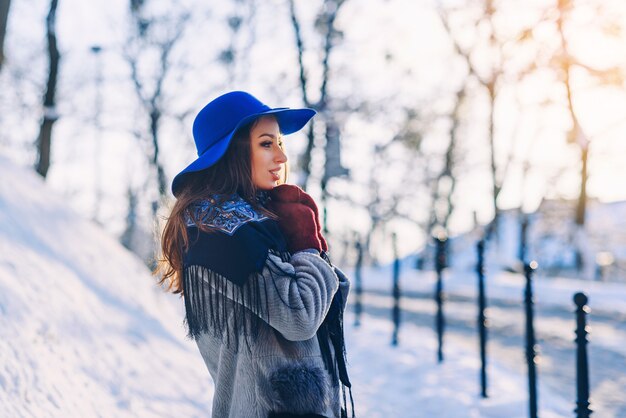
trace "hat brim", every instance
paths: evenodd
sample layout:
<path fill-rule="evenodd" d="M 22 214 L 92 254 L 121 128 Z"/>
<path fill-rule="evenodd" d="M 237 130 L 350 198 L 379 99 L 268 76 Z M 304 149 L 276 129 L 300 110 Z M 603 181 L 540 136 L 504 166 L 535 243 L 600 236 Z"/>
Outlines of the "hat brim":
<path fill-rule="evenodd" d="M 307 108 L 298 109 L 282 108 L 269 109 L 269 110 L 250 115 L 242 119 L 231 132 L 226 135 L 206 150 L 194 161 L 178 174 L 173 180 L 171 189 L 174 196 L 177 196 L 187 174 L 200 171 L 210 167 L 216 163 L 226 152 L 231 141 L 237 131 L 242 127 L 260 117 L 267 115 L 275 115 L 280 131 L 284 135 L 288 135 L 296 132 L 302 129 L 316 113 L 315 110 Z"/>

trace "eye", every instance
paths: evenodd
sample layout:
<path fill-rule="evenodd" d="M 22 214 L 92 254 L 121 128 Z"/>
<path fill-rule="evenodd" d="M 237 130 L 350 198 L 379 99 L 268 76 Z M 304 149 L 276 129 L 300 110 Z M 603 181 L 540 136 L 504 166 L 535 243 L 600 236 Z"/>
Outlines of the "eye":
<path fill-rule="evenodd" d="M 266 140 L 268 141 L 264 141 L 260 143 L 261 146 L 267 148 L 271 148 L 273 142 L 270 140 Z"/>

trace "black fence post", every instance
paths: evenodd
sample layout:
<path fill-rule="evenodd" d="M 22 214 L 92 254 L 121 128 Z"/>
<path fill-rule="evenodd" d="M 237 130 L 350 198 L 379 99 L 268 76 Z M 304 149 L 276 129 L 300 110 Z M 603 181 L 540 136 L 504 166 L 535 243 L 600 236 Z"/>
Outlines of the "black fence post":
<path fill-rule="evenodd" d="M 487 377 L 486 368 L 487 358 L 486 354 L 487 334 L 487 327 L 485 311 L 486 309 L 486 301 L 484 279 L 484 275 L 485 271 L 484 266 L 484 258 L 485 242 L 482 238 L 477 244 L 477 257 L 478 259 L 476 269 L 478 277 L 478 323 L 480 347 L 481 367 L 480 382 L 481 380 L 481 395 L 483 398 L 487 398 Z"/>
<path fill-rule="evenodd" d="M 392 346 L 398 346 L 398 335 L 400 324 L 400 288 L 399 283 L 400 263 L 397 246 L 397 237 L 395 233 L 392 233 L 392 239 L 394 256 L 393 273 L 393 287 L 392 292 L 393 298 L 392 319 L 394 326 L 392 337 Z"/>
<path fill-rule="evenodd" d="M 589 395 L 589 381 L 588 366 L 587 347 L 588 339 L 587 341 L 588 329 L 586 323 L 586 315 L 591 311 L 587 305 L 588 299 L 584 293 L 576 293 L 574 296 L 574 301 L 577 307 L 576 312 L 577 327 L 576 332 L 577 356 L 577 397 L 575 413 L 577 418 L 589 418 L 592 412 L 590 408 Z"/>
<path fill-rule="evenodd" d="M 444 359 L 443 352 L 443 339 L 445 324 L 443 309 L 444 300 L 443 281 L 443 273 L 446 263 L 446 237 L 442 235 L 435 238 L 436 246 L 436 259 L 435 268 L 436 266 L 437 279 L 435 293 L 435 300 L 437 305 L 436 322 L 436 326 L 438 341 L 438 350 L 437 354 L 438 362 L 442 363 Z"/>
<path fill-rule="evenodd" d="M 362 275 L 361 275 L 363 256 L 363 249 L 361 243 L 357 240 L 356 244 L 357 258 L 355 268 L 355 302 L 354 307 L 355 319 L 354 326 L 359 327 L 361 322 L 362 306 Z"/>
<path fill-rule="evenodd" d="M 537 378 L 536 367 L 537 355 L 536 342 L 534 328 L 534 305 L 532 284 L 532 280 L 534 272 L 538 266 L 536 260 L 529 263 L 525 263 L 524 268 L 526 280 L 525 295 L 526 325 L 526 357 L 528 368 L 529 400 L 529 414 L 530 418 L 537 418 Z"/>

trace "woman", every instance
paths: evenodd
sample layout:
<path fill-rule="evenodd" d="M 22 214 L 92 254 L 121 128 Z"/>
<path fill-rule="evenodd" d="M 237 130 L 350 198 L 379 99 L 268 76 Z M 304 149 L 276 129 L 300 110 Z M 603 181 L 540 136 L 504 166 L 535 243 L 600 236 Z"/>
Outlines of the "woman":
<path fill-rule="evenodd" d="M 246 92 L 230 92 L 210 102 L 197 115 L 192 128 L 199 157 L 174 178 L 171 190 L 177 199 L 162 235 L 161 284 L 167 282 L 170 290 L 184 295 L 188 335 L 195 340 L 214 382 L 213 418 L 322 417 L 347 417 L 346 389 L 351 387 L 346 368 L 342 321 L 349 284 L 343 273 L 331 265 L 326 254 L 327 244 L 321 233 L 317 208 L 310 196 L 296 186 L 284 184 L 287 176 L 286 158 L 281 137 L 299 130 L 316 114 L 312 109 L 270 108 Z M 354 409 L 350 391 L 353 418 Z"/>

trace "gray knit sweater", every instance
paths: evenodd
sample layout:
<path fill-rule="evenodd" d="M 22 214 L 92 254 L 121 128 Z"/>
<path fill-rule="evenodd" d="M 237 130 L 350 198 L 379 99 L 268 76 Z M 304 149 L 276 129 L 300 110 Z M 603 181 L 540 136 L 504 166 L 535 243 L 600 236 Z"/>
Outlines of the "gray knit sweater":
<path fill-rule="evenodd" d="M 317 414 L 332 418 L 340 417 L 341 404 L 338 383 L 334 383 L 325 368 L 317 339 L 316 332 L 329 310 L 334 295 L 339 288 L 345 305 L 350 285 L 344 274 L 331 266 L 316 253 L 304 251 L 293 254 L 287 263 L 271 253 L 262 273 L 252 276 L 258 283 L 249 283 L 245 286 L 261 285 L 262 305 L 268 309 L 260 322 L 257 338 L 244 340 L 246 335 L 234 336 L 240 340 L 235 344 L 231 341 L 227 341 L 224 333 L 204 332 L 196 340 L 201 354 L 213 379 L 215 388 L 213 400 L 212 418 L 267 418 L 271 412 L 289 412 L 295 414 Z M 220 293 L 231 304 L 242 303 L 235 296 L 235 285 L 226 280 L 216 281 L 213 273 L 205 270 L 203 281 L 207 291 L 213 294 Z M 237 328 L 237 318 L 233 313 L 228 320 L 227 327 Z"/>

